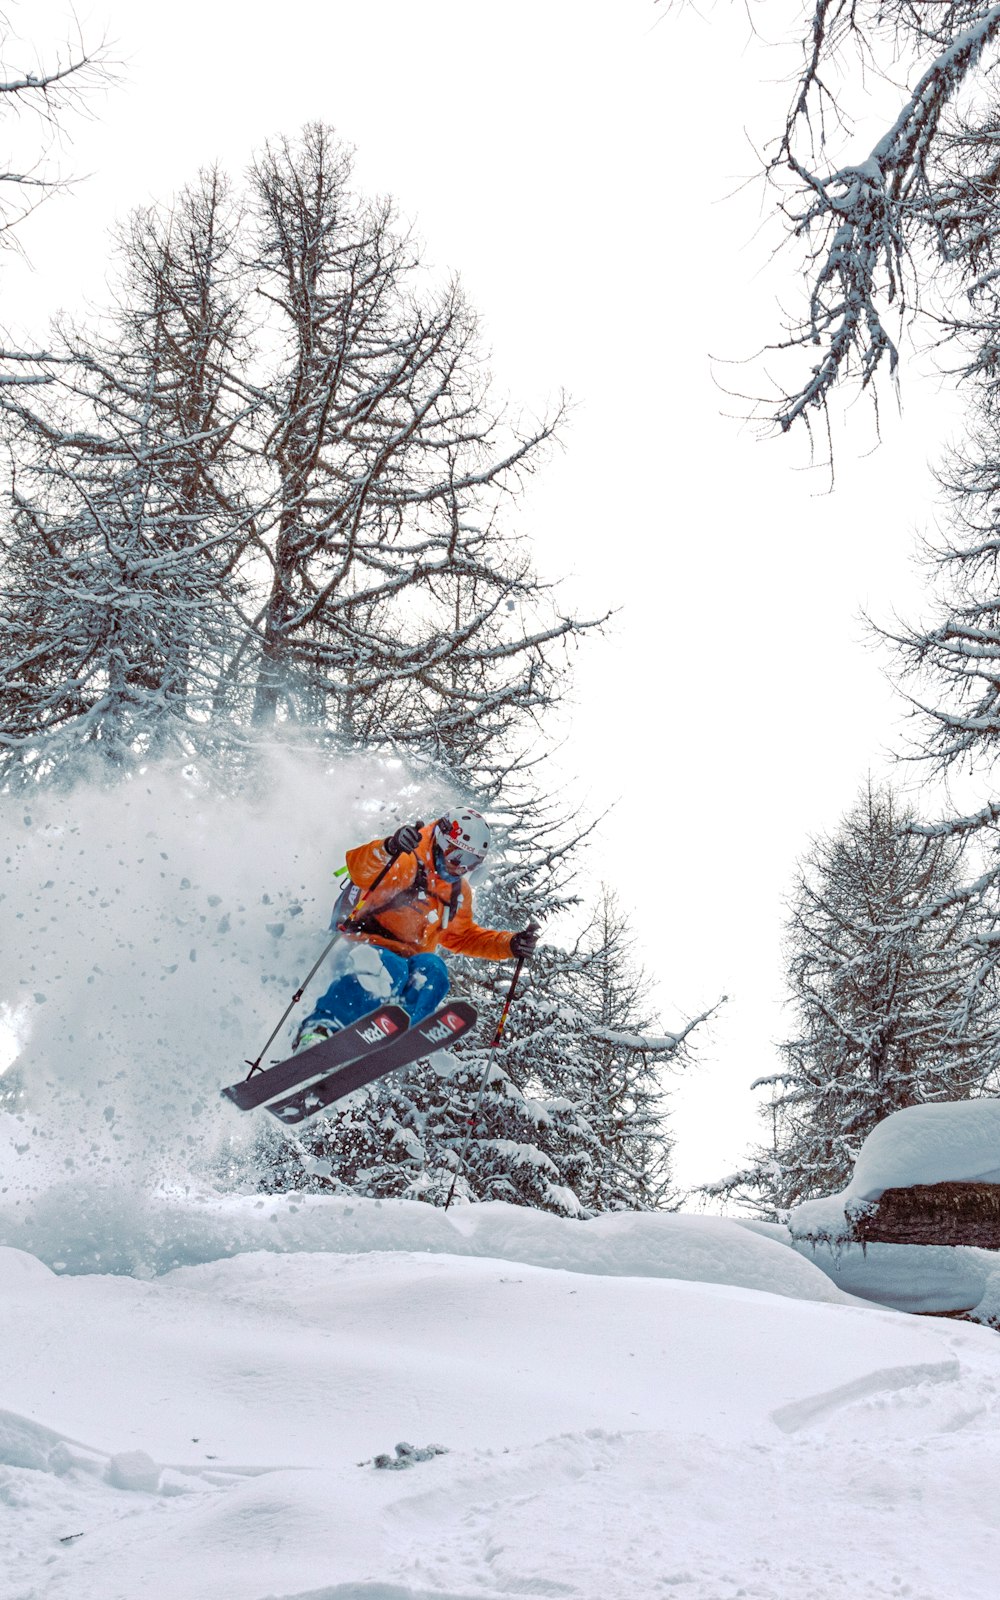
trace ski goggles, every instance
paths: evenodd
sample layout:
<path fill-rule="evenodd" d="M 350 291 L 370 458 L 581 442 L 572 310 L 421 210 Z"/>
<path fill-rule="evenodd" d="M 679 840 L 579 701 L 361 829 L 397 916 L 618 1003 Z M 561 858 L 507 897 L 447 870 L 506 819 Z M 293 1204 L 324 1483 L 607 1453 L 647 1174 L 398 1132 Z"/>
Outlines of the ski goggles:
<path fill-rule="evenodd" d="M 452 872 L 459 875 L 465 875 L 471 872 L 480 865 L 485 858 L 478 853 L 463 848 L 451 840 L 439 842 L 439 846 L 445 863 Z"/>
<path fill-rule="evenodd" d="M 442 846 L 442 856 L 454 872 L 475 872 L 476 867 L 481 867 L 486 858 L 473 850 L 462 850 L 461 846 L 455 845 L 449 839 L 447 844 Z"/>

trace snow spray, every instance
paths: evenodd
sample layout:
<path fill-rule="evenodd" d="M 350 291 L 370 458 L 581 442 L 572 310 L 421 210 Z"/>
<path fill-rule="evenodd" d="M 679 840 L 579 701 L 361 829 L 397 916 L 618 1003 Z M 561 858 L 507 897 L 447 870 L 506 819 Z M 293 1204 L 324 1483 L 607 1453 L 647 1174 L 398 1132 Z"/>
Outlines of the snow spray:
<path fill-rule="evenodd" d="M 401 762 L 356 755 L 332 757 L 280 749 L 263 753 L 255 763 L 252 788 L 234 796 L 207 785 L 193 769 L 153 765 L 112 786 L 91 783 L 0 798 L 0 917 L 4 952 L 0 970 L 0 1016 L 6 1024 L 8 1070 L 23 1086 L 23 1101 L 0 1116 L 0 1243 L 112 1270 L 133 1270 L 158 1193 L 254 1185 L 247 1159 L 255 1131 L 218 1098 L 219 1085 L 230 1080 L 314 961 L 338 890 L 334 875 L 350 845 L 388 832 L 411 814 L 435 814 L 447 798 L 406 771 Z"/>

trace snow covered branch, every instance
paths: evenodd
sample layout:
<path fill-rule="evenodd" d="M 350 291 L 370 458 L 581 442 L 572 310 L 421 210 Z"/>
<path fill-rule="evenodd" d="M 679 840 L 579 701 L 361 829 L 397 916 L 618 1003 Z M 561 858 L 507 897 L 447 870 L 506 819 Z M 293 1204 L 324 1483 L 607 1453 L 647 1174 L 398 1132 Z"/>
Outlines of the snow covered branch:
<path fill-rule="evenodd" d="M 31 191 L 49 192 L 66 186 L 67 180 L 43 165 L 46 152 L 55 139 L 64 135 L 66 115 L 85 113 L 96 90 L 113 80 L 114 68 L 106 41 L 87 46 L 81 38 L 36 70 L 8 70 L 5 59 L 11 46 L 12 30 L 6 17 L 0 17 L 0 113 L 32 112 L 44 128 L 41 150 L 35 140 L 25 142 L 23 166 L 12 164 L 0 173 L 0 243 L 12 243 L 11 232 L 38 203 Z M 9 197 L 2 192 L 7 186 L 14 192 Z"/>
<path fill-rule="evenodd" d="M 782 432 L 826 409 L 834 389 L 850 378 L 867 391 L 883 367 L 894 376 L 899 363 L 899 329 L 921 305 L 920 277 L 928 273 L 944 292 L 958 283 L 968 292 L 985 289 L 982 221 L 987 197 L 989 235 L 996 237 L 998 219 L 988 173 L 961 171 L 960 151 L 996 161 L 992 112 L 977 111 L 973 122 L 960 123 L 959 106 L 970 102 L 972 87 L 988 83 L 1000 34 L 1000 5 L 949 2 L 927 7 L 912 0 L 816 0 L 803 43 L 803 67 L 787 122 L 767 167 L 792 239 L 801 246 L 808 285 L 808 311 L 789 325 L 786 337 L 771 348 L 807 355 L 810 365 L 805 379 L 768 403 L 773 422 Z M 861 71 L 886 70 L 889 46 L 917 66 L 914 85 L 895 118 L 864 159 L 828 168 L 817 164 L 849 122 L 842 105 L 852 86 L 850 52 Z M 969 320 L 958 307 L 941 313 L 946 324 L 957 328 Z"/>

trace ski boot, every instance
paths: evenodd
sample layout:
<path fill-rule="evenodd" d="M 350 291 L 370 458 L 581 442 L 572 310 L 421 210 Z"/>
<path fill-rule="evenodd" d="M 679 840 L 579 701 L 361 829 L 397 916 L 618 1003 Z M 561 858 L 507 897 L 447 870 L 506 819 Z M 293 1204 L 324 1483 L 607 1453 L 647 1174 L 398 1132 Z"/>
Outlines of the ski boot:
<path fill-rule="evenodd" d="M 334 1032 L 338 1031 L 337 1025 L 331 1021 L 325 1021 L 306 1018 L 300 1026 L 293 1043 L 292 1054 L 296 1054 L 331 1037 Z"/>

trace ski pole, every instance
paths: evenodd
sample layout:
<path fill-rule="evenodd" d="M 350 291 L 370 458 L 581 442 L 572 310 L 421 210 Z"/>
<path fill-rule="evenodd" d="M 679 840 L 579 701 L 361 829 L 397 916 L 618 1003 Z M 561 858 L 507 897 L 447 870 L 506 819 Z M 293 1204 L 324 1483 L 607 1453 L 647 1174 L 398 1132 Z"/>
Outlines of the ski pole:
<path fill-rule="evenodd" d="M 494 1036 L 488 1049 L 486 1064 L 473 1110 L 458 1159 L 458 1165 L 454 1174 L 444 1208 L 445 1212 L 449 1208 L 454 1194 L 459 1172 L 464 1165 L 467 1151 L 477 1119 L 492 1065 L 492 1053 L 499 1045 L 520 976 L 526 957 L 520 956 L 517 961 L 511 984 L 502 1008 Z"/>
<path fill-rule="evenodd" d="M 388 860 L 368 889 L 364 891 L 350 914 L 342 923 L 338 924 L 334 933 L 300 987 L 296 991 L 281 1017 L 258 1056 L 253 1062 L 246 1058 L 245 1062 L 250 1068 L 247 1079 L 260 1069 L 263 1058 L 296 1004 L 300 1001 L 307 987 L 330 951 L 357 916 L 370 897 L 378 887 L 398 858 L 394 856 Z"/>

